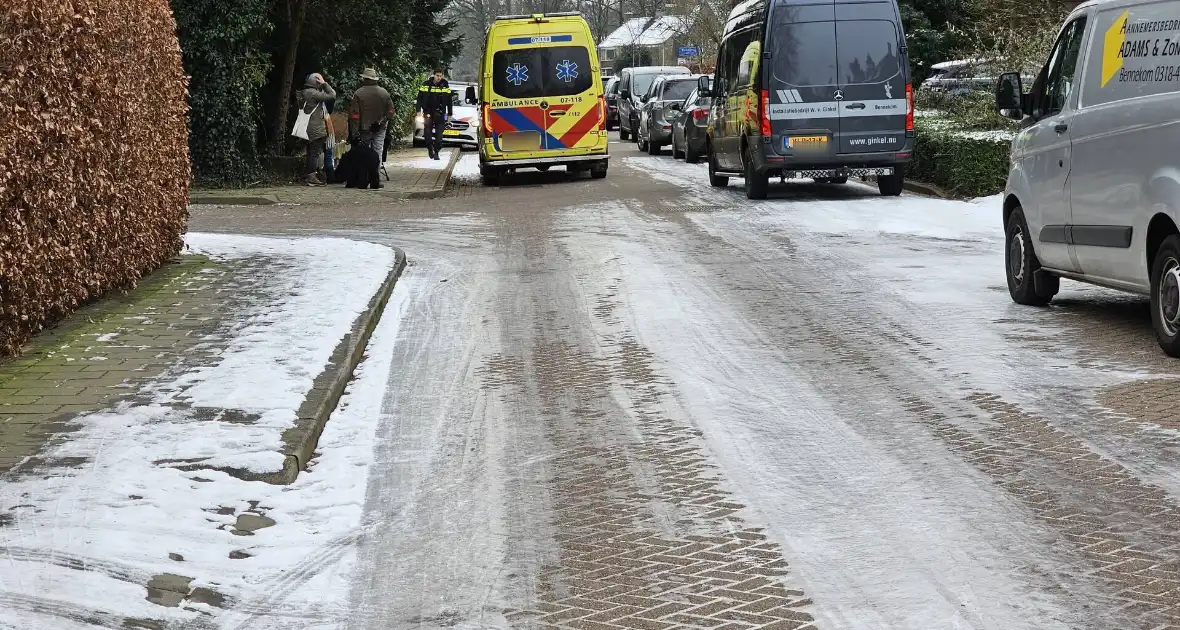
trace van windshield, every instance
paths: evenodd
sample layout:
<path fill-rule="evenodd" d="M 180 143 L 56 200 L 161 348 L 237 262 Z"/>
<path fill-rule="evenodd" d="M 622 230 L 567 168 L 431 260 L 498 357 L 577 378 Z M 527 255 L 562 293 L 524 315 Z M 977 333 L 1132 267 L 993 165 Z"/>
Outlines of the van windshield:
<path fill-rule="evenodd" d="M 883 83 L 900 74 L 900 62 L 897 49 L 898 35 L 899 31 L 893 22 L 884 20 L 848 20 L 836 22 L 837 49 L 839 61 L 840 85 Z"/>
<path fill-rule="evenodd" d="M 772 74 L 776 82 L 798 87 L 831 86 L 837 83 L 835 22 L 829 21 L 795 21 L 797 17 L 792 10 L 780 10 L 775 24 L 772 43 L 775 53 L 772 58 Z"/>
<path fill-rule="evenodd" d="M 631 91 L 633 95 L 643 95 L 647 93 L 652 84 L 660 75 L 657 73 L 646 73 L 642 74 L 633 74 L 633 87 Z"/>
<path fill-rule="evenodd" d="M 574 46 L 557 47 L 507 50 L 497 51 L 493 57 L 492 85 L 496 94 L 502 97 L 513 99 L 566 96 L 581 94 L 593 86 L 593 76 L 587 48 Z"/>

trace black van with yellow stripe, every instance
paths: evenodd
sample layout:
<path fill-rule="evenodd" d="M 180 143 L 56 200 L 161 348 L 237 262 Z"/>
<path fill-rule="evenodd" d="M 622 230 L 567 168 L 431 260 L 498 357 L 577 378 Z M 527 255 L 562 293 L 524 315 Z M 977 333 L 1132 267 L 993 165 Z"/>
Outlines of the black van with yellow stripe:
<path fill-rule="evenodd" d="M 907 51 L 897 0 L 746 0 L 732 10 L 725 27 L 712 84 L 703 76 L 700 87 L 714 97 L 707 134 L 710 183 L 725 187 L 731 175 L 745 178 L 747 198 L 765 199 L 770 178 L 811 179 L 821 183 L 845 183 L 850 176 L 876 176 L 881 194 L 897 196 L 902 190 L 904 165 L 911 159 L 913 147 L 913 95 Z"/>

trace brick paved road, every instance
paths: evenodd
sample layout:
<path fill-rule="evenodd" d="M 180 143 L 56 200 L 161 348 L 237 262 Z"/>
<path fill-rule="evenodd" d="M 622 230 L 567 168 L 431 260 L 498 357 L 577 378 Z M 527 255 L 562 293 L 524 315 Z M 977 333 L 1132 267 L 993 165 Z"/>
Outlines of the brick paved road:
<path fill-rule="evenodd" d="M 607 181 L 572 180 L 562 173 L 532 174 L 496 191 L 460 184 L 446 198 L 389 207 L 197 209 L 192 226 L 197 230 L 340 235 L 396 244 L 408 252 L 415 307 L 406 317 L 389 389 L 378 462 L 369 477 L 368 524 L 351 590 L 350 627 L 361 628 L 1180 628 L 1180 482 L 1177 365 L 1156 351 L 1142 300 L 1069 284 L 1052 310 L 1029 310 L 1010 304 L 1003 282 L 998 210 L 938 201 L 881 199 L 864 187 L 791 186 L 764 203 L 748 204 L 737 189 L 712 190 L 699 168 L 643 156 L 619 144 Z"/>

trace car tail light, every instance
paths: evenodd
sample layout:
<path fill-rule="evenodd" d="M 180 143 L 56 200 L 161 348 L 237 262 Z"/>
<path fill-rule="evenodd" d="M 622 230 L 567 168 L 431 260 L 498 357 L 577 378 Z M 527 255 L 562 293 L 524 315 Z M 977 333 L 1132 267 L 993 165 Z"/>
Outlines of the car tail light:
<path fill-rule="evenodd" d="M 697 108 L 692 111 L 692 117 L 696 120 L 700 120 L 708 118 L 708 110 L 701 108 Z"/>
<path fill-rule="evenodd" d="M 489 135 L 493 132 L 490 113 L 491 111 L 490 104 L 485 104 L 483 107 L 482 117 L 485 134 Z"/>
<path fill-rule="evenodd" d="M 914 131 L 914 98 L 912 84 L 907 83 L 906 88 L 907 111 L 906 112 L 906 131 Z"/>
<path fill-rule="evenodd" d="M 770 119 L 769 90 L 761 90 L 760 108 L 761 134 L 765 137 L 773 136 L 772 132 Z"/>

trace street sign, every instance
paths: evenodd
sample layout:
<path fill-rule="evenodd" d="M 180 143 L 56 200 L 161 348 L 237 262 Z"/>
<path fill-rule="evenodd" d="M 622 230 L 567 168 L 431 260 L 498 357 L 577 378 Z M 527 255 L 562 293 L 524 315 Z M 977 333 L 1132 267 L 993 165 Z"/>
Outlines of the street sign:
<path fill-rule="evenodd" d="M 699 56 L 700 52 L 699 47 L 693 46 L 686 46 L 678 48 L 678 56 L 683 57 L 695 57 Z"/>

